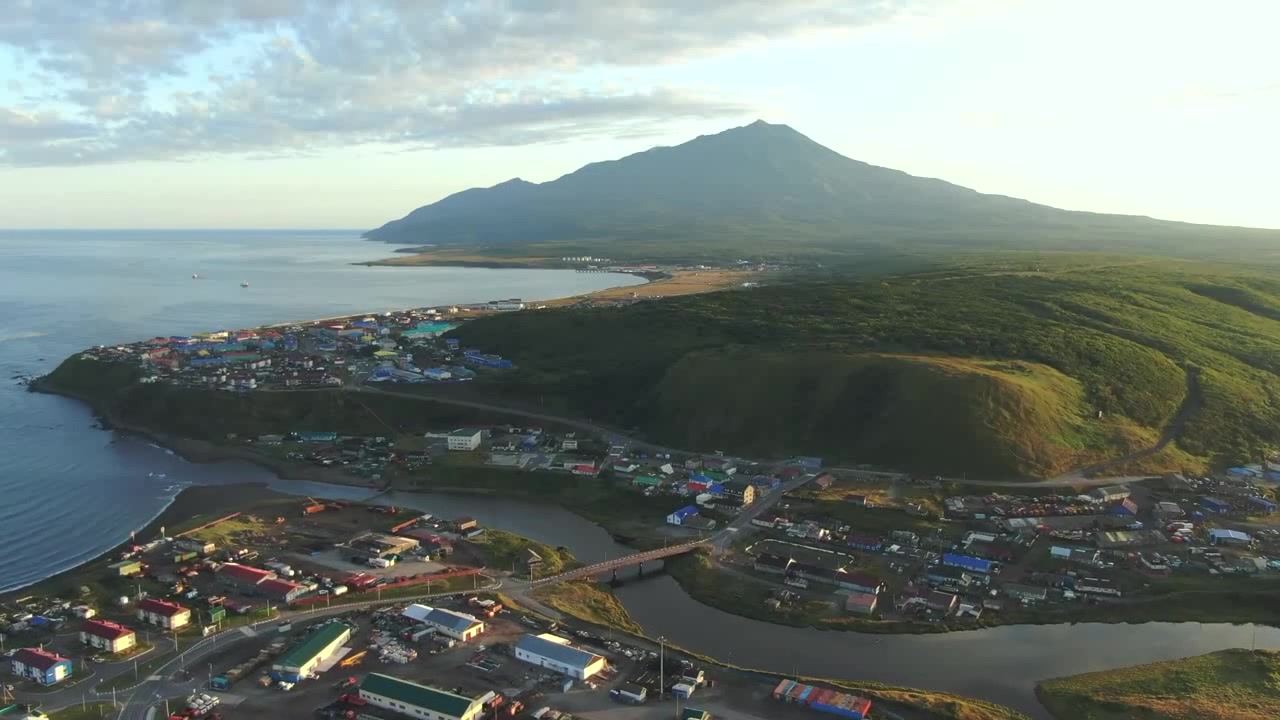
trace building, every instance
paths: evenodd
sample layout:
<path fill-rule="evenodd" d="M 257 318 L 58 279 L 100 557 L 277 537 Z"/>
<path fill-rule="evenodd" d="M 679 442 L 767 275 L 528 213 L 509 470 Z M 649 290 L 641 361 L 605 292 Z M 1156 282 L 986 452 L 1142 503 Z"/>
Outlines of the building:
<path fill-rule="evenodd" d="M 1126 498 L 1118 503 L 1108 508 L 1108 514 L 1114 515 L 1131 516 L 1136 516 L 1138 512 L 1138 505 L 1130 498 Z"/>
<path fill-rule="evenodd" d="M 1084 565 L 1096 566 L 1101 564 L 1100 554 L 1097 550 L 1085 548 L 1077 548 L 1061 546 L 1052 546 L 1050 550 L 1050 556 L 1052 559 Z"/>
<path fill-rule="evenodd" d="M 80 635 L 81 642 L 91 647 L 111 653 L 122 653 L 136 646 L 136 635 L 133 630 L 113 622 L 92 619 L 87 621 L 81 626 Z"/>
<path fill-rule="evenodd" d="M 836 585 L 842 588 L 856 592 L 877 595 L 885 589 L 885 583 L 876 577 L 865 573 L 857 572 L 836 571 L 833 575 L 833 580 Z"/>
<path fill-rule="evenodd" d="M 152 598 L 145 598 L 137 604 L 137 616 L 140 621 L 167 629 L 177 629 L 185 626 L 190 623 L 191 617 L 190 609 L 168 601 Z"/>
<path fill-rule="evenodd" d="M 383 533 L 367 532 L 352 538 L 347 544 L 349 548 L 370 558 L 383 558 L 393 555 L 402 555 L 419 547 L 420 543 L 417 538 L 400 535 L 391 535 Z"/>
<path fill-rule="evenodd" d="M 1119 597 L 1123 594 L 1110 579 L 1088 578 L 1083 578 L 1075 581 L 1074 590 L 1081 593 L 1114 597 Z"/>
<path fill-rule="evenodd" d="M 142 563 L 137 560 L 126 560 L 109 565 L 109 569 L 112 575 L 120 577 L 126 577 L 140 574 L 143 570 Z"/>
<path fill-rule="evenodd" d="M 62 681 L 72 675 L 73 666 L 71 661 L 54 653 L 37 648 L 22 648 L 13 653 L 10 659 L 11 672 L 18 677 L 32 680 L 41 685 L 50 686 Z"/>
<path fill-rule="evenodd" d="M 856 615 L 872 616 L 877 608 L 879 598 L 877 594 L 858 592 L 849 592 L 846 600 L 845 607 L 846 611 Z"/>
<path fill-rule="evenodd" d="M 949 615 L 956 609 L 958 602 L 958 597 L 954 594 L 931 590 L 924 597 L 926 607 L 933 611 L 943 614 L 944 616 Z"/>
<path fill-rule="evenodd" d="M 698 514 L 698 508 L 693 505 L 678 509 L 667 516 L 667 523 L 674 525 L 683 525 L 685 520 Z"/>
<path fill-rule="evenodd" d="M 453 451 L 474 451 L 480 447 L 482 436 L 482 432 L 477 429 L 458 429 L 449 433 L 447 440 L 447 449 Z"/>
<path fill-rule="evenodd" d="M 257 587 L 259 583 L 268 580 L 278 578 L 275 572 L 234 563 L 225 563 L 217 568 L 215 574 L 220 581 L 230 587 L 243 590 L 250 590 Z"/>
<path fill-rule="evenodd" d="M 277 681 L 298 682 L 312 673 L 326 660 L 331 657 L 351 638 L 351 628 L 343 622 L 330 622 L 313 632 L 303 641 L 273 663 L 270 676 Z"/>
<path fill-rule="evenodd" d="M 469 641 L 484 632 L 486 626 L 483 622 L 471 615 L 438 608 L 433 608 L 418 604 L 412 604 L 401 613 L 406 617 L 435 628 L 441 634 L 459 641 Z"/>
<path fill-rule="evenodd" d="M 782 556 L 769 553 L 761 553 L 754 558 L 754 569 L 761 572 L 766 572 L 774 574 L 783 575 L 789 570 L 794 561 L 789 557 Z"/>
<path fill-rule="evenodd" d="M 1182 508 L 1175 502 L 1162 501 L 1157 503 L 1153 509 L 1153 513 L 1155 517 L 1162 521 L 1167 521 L 1182 517 L 1185 514 Z"/>
<path fill-rule="evenodd" d="M 1277 508 L 1277 503 L 1260 496 L 1248 496 L 1247 503 L 1251 509 L 1256 510 L 1265 514 L 1270 514 L 1276 512 Z"/>
<path fill-rule="evenodd" d="M 723 483 L 719 494 L 725 498 L 739 503 L 744 507 L 751 505 L 756 500 L 756 488 L 748 480 L 742 479 L 732 479 Z"/>
<path fill-rule="evenodd" d="M 1001 588 L 1005 594 L 1012 598 L 1026 602 L 1041 602 L 1047 600 L 1048 594 L 1048 590 L 1044 587 L 1016 584 L 1010 583 L 1002 586 Z"/>
<path fill-rule="evenodd" d="M 266 579 L 257 585 L 256 592 L 267 598 L 286 604 L 293 602 L 305 594 L 307 590 L 306 586 L 292 581 L 279 578 Z"/>
<path fill-rule="evenodd" d="M 1208 531 L 1210 543 L 1214 545 L 1222 545 L 1251 546 L 1252 540 L 1248 534 L 1241 531 L 1218 528 L 1214 528 Z"/>
<path fill-rule="evenodd" d="M 988 560 L 958 554 L 948 553 L 942 556 L 942 565 L 950 567 L 955 567 L 976 572 L 985 573 L 990 573 L 996 564 Z"/>
<path fill-rule="evenodd" d="M 360 684 L 358 694 L 361 699 L 373 706 L 423 720 L 478 720 L 484 711 L 484 706 L 479 697 L 470 697 L 377 673 L 369 673 Z"/>
<path fill-rule="evenodd" d="M 1129 489 L 1125 486 L 1121 485 L 1115 486 L 1108 486 L 1096 488 L 1088 493 L 1096 501 L 1102 503 L 1115 503 L 1128 498 L 1131 494 Z"/>
<path fill-rule="evenodd" d="M 1209 512 L 1220 513 L 1228 513 L 1231 509 L 1230 504 L 1225 501 L 1218 498 L 1205 496 L 1199 499 L 1199 506 Z"/>
<path fill-rule="evenodd" d="M 604 669 L 606 662 L 603 657 L 571 646 L 568 640 L 549 634 L 536 635 L 525 634 L 514 644 L 514 654 L 516 659 L 558 672 L 577 680 L 584 680 L 598 673 Z"/>
<path fill-rule="evenodd" d="M 793 680 L 781 680 L 772 693 L 774 700 L 801 705 L 822 713 L 855 720 L 862 720 L 869 715 L 872 705 L 868 699 L 834 690 L 807 685 Z"/>

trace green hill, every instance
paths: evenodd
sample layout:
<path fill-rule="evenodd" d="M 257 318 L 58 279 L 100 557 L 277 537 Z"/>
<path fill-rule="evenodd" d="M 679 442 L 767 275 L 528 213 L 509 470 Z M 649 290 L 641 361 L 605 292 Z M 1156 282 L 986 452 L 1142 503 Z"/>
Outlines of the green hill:
<path fill-rule="evenodd" d="M 920 177 L 847 158 L 787 126 L 758 122 L 670 147 L 658 147 L 617 160 L 590 164 L 555 180 L 538 184 L 514 179 L 489 188 L 472 188 L 419 208 L 366 234 L 367 238 L 398 243 L 465 247 L 474 255 L 604 256 L 621 259 L 694 261 L 756 256 L 802 258 L 837 263 L 928 252 L 1002 248 L 1117 251 L 1205 256 L 1227 252 L 1273 252 L 1280 244 L 1280 231 L 1204 226 L 1139 217 L 1068 211 L 1005 196 L 985 194 L 937 179 Z"/>
<path fill-rule="evenodd" d="M 513 357 L 521 369 L 493 380 L 501 389 L 624 427 L 635 427 L 672 446 L 710 448 L 755 455 L 802 453 L 937 472 L 1043 476 L 1154 444 L 1168 428 L 1177 443 L 1144 461 L 1146 469 L 1199 464 L 1195 458 L 1223 463 L 1250 461 L 1280 438 L 1280 283 L 1259 273 L 1183 263 L 1131 263 L 1112 265 L 1078 265 L 1054 272 L 945 273 L 863 282 L 801 283 L 642 303 L 626 307 L 527 312 L 468 322 L 454 332 L 465 344 Z"/>

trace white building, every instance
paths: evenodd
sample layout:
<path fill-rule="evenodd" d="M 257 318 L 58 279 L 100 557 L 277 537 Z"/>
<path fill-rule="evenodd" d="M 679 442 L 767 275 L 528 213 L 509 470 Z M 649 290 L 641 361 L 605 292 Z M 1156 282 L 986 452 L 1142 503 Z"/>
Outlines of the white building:
<path fill-rule="evenodd" d="M 441 634 L 460 641 L 469 641 L 484 632 L 486 627 L 484 622 L 471 615 L 438 608 L 433 608 L 418 604 L 412 604 L 401 613 L 406 617 L 434 628 Z"/>
<path fill-rule="evenodd" d="M 480 446 L 482 434 L 480 430 L 460 429 L 450 433 L 447 441 L 449 450 L 466 451 L 474 451 Z"/>
<path fill-rule="evenodd" d="M 439 381 L 448 380 L 452 378 L 452 373 L 449 371 L 442 368 L 428 368 L 423 371 L 424 376 L 430 380 Z"/>
<path fill-rule="evenodd" d="M 561 673 L 573 679 L 584 680 L 598 673 L 604 669 L 606 662 L 603 657 L 571 646 L 568 640 L 549 634 L 536 635 L 525 634 L 515 644 L 515 657 L 519 660 Z"/>

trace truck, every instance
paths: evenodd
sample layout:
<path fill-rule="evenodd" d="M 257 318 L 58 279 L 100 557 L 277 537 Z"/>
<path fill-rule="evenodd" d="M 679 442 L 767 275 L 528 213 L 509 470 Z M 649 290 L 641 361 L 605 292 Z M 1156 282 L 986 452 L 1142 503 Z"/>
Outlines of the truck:
<path fill-rule="evenodd" d="M 377 568 L 390 568 L 394 563 L 392 560 L 386 558 L 371 558 L 367 561 L 369 566 Z"/>
<path fill-rule="evenodd" d="M 345 585 L 334 585 L 331 590 L 331 595 L 335 596 L 339 596 L 347 593 L 349 588 Z"/>

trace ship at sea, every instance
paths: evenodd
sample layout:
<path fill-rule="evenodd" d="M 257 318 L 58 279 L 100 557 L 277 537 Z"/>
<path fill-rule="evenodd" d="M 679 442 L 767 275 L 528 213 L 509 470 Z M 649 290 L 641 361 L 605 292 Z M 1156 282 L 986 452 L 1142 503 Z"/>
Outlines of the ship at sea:
<path fill-rule="evenodd" d="M 245 288 L 249 287 L 249 283 L 247 281 L 243 281 L 240 283 L 240 287 Z"/>

